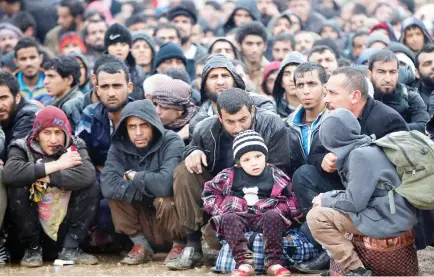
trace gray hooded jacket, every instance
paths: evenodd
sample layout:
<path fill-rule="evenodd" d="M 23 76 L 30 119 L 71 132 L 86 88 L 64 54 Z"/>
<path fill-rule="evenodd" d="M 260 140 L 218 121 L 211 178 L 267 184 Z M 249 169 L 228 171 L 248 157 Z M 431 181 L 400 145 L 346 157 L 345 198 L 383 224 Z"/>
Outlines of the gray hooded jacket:
<path fill-rule="evenodd" d="M 223 32 L 225 36 L 228 33 L 237 26 L 235 26 L 234 17 L 235 14 L 237 10 L 242 9 L 247 11 L 252 17 L 254 22 L 261 19 L 261 15 L 257 7 L 256 1 L 248 0 L 237 0 L 236 5 L 232 13 L 228 18 L 226 22 L 223 26 Z"/>
<path fill-rule="evenodd" d="M 320 127 L 320 139 L 325 148 L 337 155 L 336 167 L 346 190 L 336 190 L 325 193 L 322 198 L 322 206 L 335 209 L 349 215 L 357 230 L 366 235 L 377 239 L 400 236 L 404 232 L 411 230 L 417 221 L 414 207 L 398 194 L 394 192 L 394 199 L 397 213 L 391 214 L 387 190 L 376 188 L 377 184 L 393 187 L 399 186 L 401 182 L 394 165 L 389 161 L 380 147 L 371 144 L 371 138 L 361 134 L 361 127 L 354 115 L 346 109 L 337 109 L 329 114 Z"/>

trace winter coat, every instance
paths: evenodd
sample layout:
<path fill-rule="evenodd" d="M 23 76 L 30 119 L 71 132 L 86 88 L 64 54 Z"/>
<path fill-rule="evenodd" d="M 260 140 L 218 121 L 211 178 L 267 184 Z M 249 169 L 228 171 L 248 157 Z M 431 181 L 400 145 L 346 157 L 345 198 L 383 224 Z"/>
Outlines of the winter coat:
<path fill-rule="evenodd" d="M 59 108 L 59 109 L 63 109 L 63 105 L 70 100 L 83 96 L 83 94 L 79 89 L 78 85 L 76 85 L 66 94 L 62 97 L 58 99 L 53 99 L 52 103 L 50 104 L 52 105 Z"/>
<path fill-rule="evenodd" d="M 247 202 L 244 198 L 240 198 L 233 195 L 231 191 L 235 174 L 235 168 L 228 168 L 216 175 L 212 180 L 205 183 L 202 196 L 204 211 L 212 216 L 210 221 L 212 226 L 216 229 L 218 234 L 223 235 L 219 228 L 223 215 L 230 213 L 239 213 L 244 214 L 249 212 Z M 292 220 L 299 222 L 299 219 L 302 215 L 296 197 L 292 190 L 292 185 L 289 177 L 276 167 L 272 165 L 266 165 L 271 167 L 274 183 L 270 198 L 259 200 L 253 207 L 254 214 L 261 215 L 268 211 L 276 211 L 281 217 L 288 227 L 292 225 Z"/>
<path fill-rule="evenodd" d="M 419 27 L 422 31 L 424 35 L 425 39 L 425 43 L 433 43 L 433 39 L 430 34 L 423 22 L 418 19 L 414 18 L 415 17 L 411 17 L 406 19 L 402 22 L 401 31 L 401 36 L 399 40 L 401 43 L 405 45 L 405 41 L 404 43 L 405 37 L 405 33 L 408 28 L 415 26 Z"/>
<path fill-rule="evenodd" d="M 320 135 L 321 141 L 328 151 L 335 153 L 337 157 L 336 167 L 346 190 L 335 190 L 324 193 L 321 200 L 322 207 L 332 208 L 349 215 L 357 230 L 367 236 L 378 239 L 383 239 L 389 237 L 396 237 L 411 229 L 417 223 L 416 210 L 407 200 L 397 193 L 392 193 L 397 213 L 392 213 L 387 190 L 378 188 L 377 185 L 397 187 L 402 183 L 395 167 L 386 156 L 381 148 L 375 145 L 367 146 L 371 141 L 369 137 L 361 134 L 361 128 L 356 118 L 348 110 L 338 109 L 327 117 L 322 124 Z"/>
<path fill-rule="evenodd" d="M 383 94 L 377 91 L 374 94 L 374 99 L 380 101 L 390 107 L 397 111 L 404 119 L 407 123 L 410 130 L 416 130 L 424 133 L 426 123 L 430 120 L 425 103 L 419 93 L 405 86 L 398 84 L 395 94 Z"/>
<path fill-rule="evenodd" d="M 263 138 L 269 150 L 269 158 L 268 162 L 277 166 L 291 177 L 296 168 L 291 163 L 291 153 L 288 141 L 289 132 L 284 123 L 276 114 L 266 111 L 262 112 L 254 111 L 251 129 L 259 133 Z M 217 116 L 212 116 L 200 122 L 196 127 L 192 136 L 190 144 L 186 148 L 184 154 L 184 159 L 195 150 L 200 150 L 204 152 L 206 156 L 208 165 L 207 169 L 212 172 L 216 166 L 220 153 L 220 137 L 223 133 L 224 129 Z"/>
<path fill-rule="evenodd" d="M 81 119 L 82 114 L 84 109 L 88 106 L 92 104 L 92 99 L 91 101 L 92 93 L 95 93 L 93 89 L 91 91 L 87 93 L 69 100 L 62 106 L 62 110 L 64 111 L 67 116 L 71 126 L 71 127 L 74 133 Z"/>
<path fill-rule="evenodd" d="M 113 140 L 101 178 L 101 189 L 102 193 L 105 198 L 120 200 L 125 201 L 130 203 L 134 200 L 152 199 L 156 197 L 164 197 L 173 196 L 173 173 L 176 166 L 180 163 L 182 154 L 184 150 L 184 143 L 180 137 L 174 132 L 169 130 L 165 130 L 160 120 L 152 103 L 148 100 L 143 100 L 130 103 L 124 108 L 119 125 L 113 136 Z M 135 116 L 145 120 L 153 126 L 153 138 L 149 146 L 146 150 L 138 149 L 130 140 L 127 132 L 126 121 L 129 116 Z M 131 169 L 137 172 L 133 180 L 124 180 L 124 173 Z"/>
<path fill-rule="evenodd" d="M 8 120 L 1 122 L 1 126 L 5 135 L 5 146 L 0 156 L 0 160 L 6 161 L 7 154 L 8 150 L 7 149 L 10 143 L 15 140 L 26 137 L 29 133 L 31 131 L 36 114 L 40 109 L 38 105 L 30 101 L 26 101 L 22 97 L 20 103 L 16 106 L 15 110 Z"/>
<path fill-rule="evenodd" d="M 44 163 L 36 163 L 32 162 L 43 158 L 49 162 L 50 157 L 46 157 L 42 151 L 39 145 L 36 141 L 32 141 L 32 149 L 28 144 L 28 138 L 15 140 L 11 145 L 6 163 L 4 169 L 3 181 L 5 185 L 11 188 L 25 187 L 29 187 L 37 180 L 46 176 L 45 167 Z M 85 143 L 81 139 L 72 137 L 72 143 L 77 149 L 81 157 L 82 164 L 69 169 L 60 170 L 49 175 L 50 179 L 50 186 L 72 191 L 83 189 L 91 186 L 95 181 L 95 169 L 91 162 L 87 152 Z M 28 158 L 32 155 L 32 159 Z"/>
<path fill-rule="evenodd" d="M 430 89 L 424 86 L 421 80 L 417 80 L 414 84 L 413 86 L 418 92 L 422 98 L 424 102 L 427 107 L 427 110 L 431 118 L 434 114 L 434 88 Z"/>
<path fill-rule="evenodd" d="M 59 56 L 60 55 L 59 46 L 59 40 L 60 32 L 62 31 L 62 27 L 60 26 L 56 26 L 48 32 L 45 37 L 44 45 L 50 50 L 54 53 L 55 56 Z"/>
<path fill-rule="evenodd" d="M 224 23 L 222 27 L 223 31 L 223 34 L 218 34 L 224 36 L 228 33 L 233 29 L 237 27 L 235 24 L 234 20 L 234 16 L 237 10 L 241 9 L 245 10 L 250 14 L 253 19 L 253 21 L 256 21 L 261 19 L 261 15 L 257 7 L 256 1 L 246 0 L 237 0 L 233 11 L 226 22 Z"/>

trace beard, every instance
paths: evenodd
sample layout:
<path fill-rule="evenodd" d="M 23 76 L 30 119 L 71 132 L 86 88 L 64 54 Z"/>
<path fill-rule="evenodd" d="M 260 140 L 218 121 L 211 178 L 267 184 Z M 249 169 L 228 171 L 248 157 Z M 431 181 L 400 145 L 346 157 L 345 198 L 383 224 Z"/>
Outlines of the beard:
<path fill-rule="evenodd" d="M 432 78 L 429 76 L 425 76 L 421 74 L 420 77 L 420 78 L 422 82 L 422 83 L 425 87 L 432 88 L 434 87 L 434 78 Z"/>
<path fill-rule="evenodd" d="M 209 90 L 206 90 L 206 94 L 209 100 L 210 100 L 215 103 L 217 102 L 217 99 L 219 95 L 217 93 L 208 91 Z"/>
<path fill-rule="evenodd" d="M 371 80 L 371 82 L 372 82 L 375 94 L 380 93 L 383 95 L 387 95 L 394 94 L 396 91 L 396 84 L 394 88 L 391 88 L 383 89 L 379 86 L 378 85 L 375 81 Z"/>
<path fill-rule="evenodd" d="M 92 51 L 95 52 L 99 53 L 103 53 L 105 50 L 105 49 L 104 45 L 91 45 L 87 44 L 87 48 Z"/>
<path fill-rule="evenodd" d="M 181 37 L 181 45 L 185 45 L 189 40 L 191 38 L 188 36 L 184 36 L 186 37 Z"/>
<path fill-rule="evenodd" d="M 119 104 L 115 106 L 110 106 L 106 105 L 103 103 L 109 113 L 113 113 L 121 111 L 128 103 L 128 96 L 124 101 Z"/>

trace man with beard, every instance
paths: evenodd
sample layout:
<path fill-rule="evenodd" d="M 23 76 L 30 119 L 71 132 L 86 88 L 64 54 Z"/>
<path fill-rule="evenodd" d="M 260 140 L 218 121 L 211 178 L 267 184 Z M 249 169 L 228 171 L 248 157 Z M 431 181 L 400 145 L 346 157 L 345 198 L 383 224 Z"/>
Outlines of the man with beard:
<path fill-rule="evenodd" d="M 187 59 L 187 70 L 191 79 L 194 79 L 195 75 L 195 60 L 207 54 L 207 50 L 203 47 L 197 44 L 193 43 L 191 39 L 192 35 L 193 27 L 197 22 L 197 12 L 194 6 L 190 7 L 184 6 L 185 4 L 174 7 L 168 11 L 168 18 L 174 25 L 178 27 L 181 33 L 181 46 L 183 50 L 184 54 Z"/>
<path fill-rule="evenodd" d="M 422 49 L 416 56 L 415 61 L 415 65 L 417 74 L 419 79 L 413 87 L 417 88 L 419 92 L 427 107 L 427 110 L 430 116 L 433 116 L 434 112 L 434 44 L 427 44 Z"/>
<path fill-rule="evenodd" d="M 208 222 L 203 212 L 201 196 L 205 182 L 210 180 L 223 169 L 234 166 L 232 147 L 234 137 L 243 131 L 250 129 L 256 131 L 262 136 L 269 151 L 269 162 L 275 165 L 288 174 L 292 174 L 290 159 L 291 154 L 288 142 L 289 131 L 282 120 L 275 113 L 265 112 L 258 112 L 249 96 L 243 89 L 232 88 L 222 91 L 216 102 L 217 115 L 206 119 L 196 126 L 191 142 L 186 148 L 184 154 L 185 160 L 174 170 L 174 181 L 173 185 L 175 206 L 182 226 L 187 232 L 187 243 L 179 258 L 166 264 L 169 269 L 176 270 L 183 270 L 191 268 L 202 261 L 203 256 L 201 246 L 201 227 Z"/>
<path fill-rule="evenodd" d="M 0 51 L 2 55 L 4 55 L 14 50 L 14 48 L 18 42 L 23 36 L 23 33 L 18 28 L 13 25 L 9 23 L 1 23 L 0 26 Z"/>
<path fill-rule="evenodd" d="M 405 85 L 398 83 L 399 62 L 395 54 L 389 50 L 381 50 L 369 58 L 369 63 L 368 67 L 370 71 L 370 79 L 374 87 L 374 99 L 382 102 L 397 111 L 406 121 L 410 130 L 417 130 L 421 132 L 425 132 L 425 126 L 429 119 L 429 115 L 425 104 L 420 94 Z"/>
<path fill-rule="evenodd" d="M 45 77 L 43 69 L 41 67 L 43 60 L 43 56 L 36 42 L 29 38 L 24 38 L 18 42 L 14 49 L 15 53 L 14 61 L 18 69 L 15 73 L 15 75 L 20 85 L 21 96 L 28 100 L 47 96 L 47 92 L 44 86 L 44 79 Z"/>
<path fill-rule="evenodd" d="M 103 20 L 90 20 L 84 28 L 83 31 L 83 36 L 87 49 L 87 51 L 85 55 L 89 65 L 89 69 L 92 70 L 95 62 L 97 58 L 103 54 L 105 50 L 104 44 L 104 40 L 105 34 L 108 28 L 107 23 Z"/>
<path fill-rule="evenodd" d="M 64 33 L 71 32 L 81 33 L 82 26 L 83 22 L 84 6 L 80 1 L 68 0 L 62 0 L 57 7 L 57 11 L 58 19 L 57 21 L 58 25 L 52 29 L 46 34 L 45 39 L 44 45 L 47 47 L 57 56 L 60 54 L 59 49 L 59 40 Z"/>
<path fill-rule="evenodd" d="M 297 51 L 304 54 L 312 49 L 315 42 L 321 38 L 319 35 L 313 32 L 303 31 L 301 31 L 295 34 L 295 51 Z"/>

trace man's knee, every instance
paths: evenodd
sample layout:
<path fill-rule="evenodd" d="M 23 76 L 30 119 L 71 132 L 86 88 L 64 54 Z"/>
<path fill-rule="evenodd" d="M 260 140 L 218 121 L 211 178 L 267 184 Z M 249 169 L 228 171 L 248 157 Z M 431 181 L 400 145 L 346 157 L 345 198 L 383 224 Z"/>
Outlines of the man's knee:
<path fill-rule="evenodd" d="M 312 176 L 312 175 L 318 173 L 315 171 L 317 171 L 316 167 L 315 167 L 311 165 L 303 165 L 295 171 L 294 176 L 293 174 L 292 180 L 293 190 L 303 190 L 309 183 L 308 179 L 306 177 Z"/>
<path fill-rule="evenodd" d="M 159 219 L 158 217 L 166 216 L 170 215 L 174 212 L 175 206 L 173 197 L 156 197 L 154 201 L 154 206 L 157 211 L 157 215 L 158 215 L 157 219 Z"/>
<path fill-rule="evenodd" d="M 191 179 L 190 175 L 193 175 L 187 169 L 185 165 L 185 162 L 183 161 L 175 168 L 174 173 L 174 183 L 173 181 L 174 193 L 178 191 L 182 191 L 186 189 L 189 189 L 189 181 L 187 180 Z"/>
<path fill-rule="evenodd" d="M 306 217 L 306 221 L 312 234 L 315 236 L 325 225 L 329 224 L 330 219 L 326 216 L 328 212 L 328 208 L 318 207 L 316 207 L 311 209 L 308 213 Z"/>

